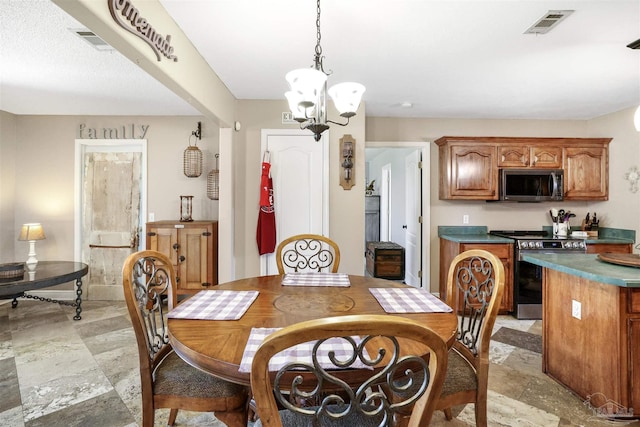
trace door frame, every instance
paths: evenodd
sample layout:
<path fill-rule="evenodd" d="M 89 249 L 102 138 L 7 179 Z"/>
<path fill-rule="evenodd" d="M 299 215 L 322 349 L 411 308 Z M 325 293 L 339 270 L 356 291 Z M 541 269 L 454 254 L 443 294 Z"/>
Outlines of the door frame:
<path fill-rule="evenodd" d="M 85 153 L 95 151 L 99 148 L 106 148 L 106 151 L 141 152 L 141 182 L 140 195 L 141 199 L 139 217 L 141 231 L 139 235 L 138 246 L 139 250 L 144 243 L 144 238 L 146 234 L 147 202 L 147 139 L 75 139 L 75 146 L 74 177 L 74 258 L 76 262 L 82 262 L 81 258 L 82 226 L 82 189 Z"/>
<path fill-rule="evenodd" d="M 430 192 L 425 193 L 430 187 L 430 163 L 430 142 L 408 141 L 396 141 L 392 142 L 386 141 L 365 141 L 365 150 L 368 148 L 411 148 L 420 149 L 422 154 L 422 163 L 423 167 L 422 174 L 422 231 L 421 266 L 422 276 L 420 280 L 420 287 L 430 290 L 429 278 L 431 250 L 431 232 L 430 209 Z"/>
<path fill-rule="evenodd" d="M 321 134 L 321 139 L 314 143 L 322 144 L 323 168 L 322 213 L 322 235 L 327 235 L 329 231 L 329 189 L 330 185 L 329 172 L 329 139 L 328 132 Z M 262 129 L 261 135 L 260 161 L 255 165 L 259 169 L 263 153 L 267 148 L 267 140 L 269 136 L 281 135 L 288 136 L 300 136 L 309 137 L 309 131 L 304 129 Z M 260 258 L 260 267 L 261 275 L 266 274 L 267 268 L 267 256 L 263 255 Z M 276 248 L 278 242 L 276 242 Z"/>

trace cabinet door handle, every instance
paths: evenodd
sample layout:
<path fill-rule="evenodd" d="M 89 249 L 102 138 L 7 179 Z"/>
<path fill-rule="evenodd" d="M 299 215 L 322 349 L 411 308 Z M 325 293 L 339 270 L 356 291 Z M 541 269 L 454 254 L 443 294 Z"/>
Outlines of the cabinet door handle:
<path fill-rule="evenodd" d="M 178 257 L 178 261 L 180 262 L 184 262 L 186 258 L 184 257 L 186 256 L 182 256 L 182 255 Z"/>
<path fill-rule="evenodd" d="M 177 251 L 180 247 L 181 246 L 177 243 L 174 243 L 172 247 L 173 249 Z"/>
<path fill-rule="evenodd" d="M 202 283 L 201 286 L 204 287 L 210 287 L 211 285 L 211 283 L 205 282 L 206 283 Z"/>

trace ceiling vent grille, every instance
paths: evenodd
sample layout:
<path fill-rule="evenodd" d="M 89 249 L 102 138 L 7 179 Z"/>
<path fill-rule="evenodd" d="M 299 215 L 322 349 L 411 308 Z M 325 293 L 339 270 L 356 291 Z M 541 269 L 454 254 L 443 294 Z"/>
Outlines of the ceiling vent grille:
<path fill-rule="evenodd" d="M 115 49 L 108 44 L 94 33 L 92 31 L 82 28 L 84 29 L 68 29 L 72 32 L 84 40 L 96 49 L 100 51 L 111 51 Z"/>
<path fill-rule="evenodd" d="M 559 23 L 575 11 L 573 10 L 549 10 L 548 12 L 525 31 L 525 34 L 544 34 L 548 32 L 552 29 L 556 27 Z"/>

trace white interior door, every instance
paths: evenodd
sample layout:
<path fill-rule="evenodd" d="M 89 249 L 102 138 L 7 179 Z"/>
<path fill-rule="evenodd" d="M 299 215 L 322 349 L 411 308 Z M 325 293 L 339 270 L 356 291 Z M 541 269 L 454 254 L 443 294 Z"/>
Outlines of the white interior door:
<path fill-rule="evenodd" d="M 381 173 L 380 198 L 380 241 L 391 241 L 391 163 L 383 165 Z"/>
<path fill-rule="evenodd" d="M 270 170 L 273 183 L 274 203 L 276 226 L 276 239 L 277 243 L 292 235 L 304 233 L 311 233 L 325 235 L 328 231 L 328 162 L 328 143 L 325 136 L 317 143 L 308 131 L 263 130 L 262 141 L 262 153 L 269 150 L 271 166 Z M 277 274 L 275 253 L 262 255 L 261 270 L 262 275 Z M 259 163 L 254 166 L 260 168 Z"/>
<path fill-rule="evenodd" d="M 421 209 L 421 179 L 420 158 L 421 154 L 419 150 L 416 150 L 405 157 L 405 222 L 406 226 L 405 245 L 405 283 L 417 287 L 421 287 L 420 271 L 421 267 L 421 227 L 420 218 L 422 214 Z"/>

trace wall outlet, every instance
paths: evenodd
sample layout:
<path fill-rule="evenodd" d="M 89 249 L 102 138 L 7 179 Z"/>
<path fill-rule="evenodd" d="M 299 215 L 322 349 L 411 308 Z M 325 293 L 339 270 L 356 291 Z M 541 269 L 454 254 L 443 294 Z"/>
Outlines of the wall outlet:
<path fill-rule="evenodd" d="M 155 215 L 154 213 L 150 213 L 149 212 L 148 217 L 149 222 L 154 222 L 155 220 Z"/>
<path fill-rule="evenodd" d="M 469 224 L 469 215 L 463 215 L 463 224 Z"/>
<path fill-rule="evenodd" d="M 581 304 L 579 301 L 573 300 L 572 301 L 572 316 L 577 319 L 581 319 Z"/>

